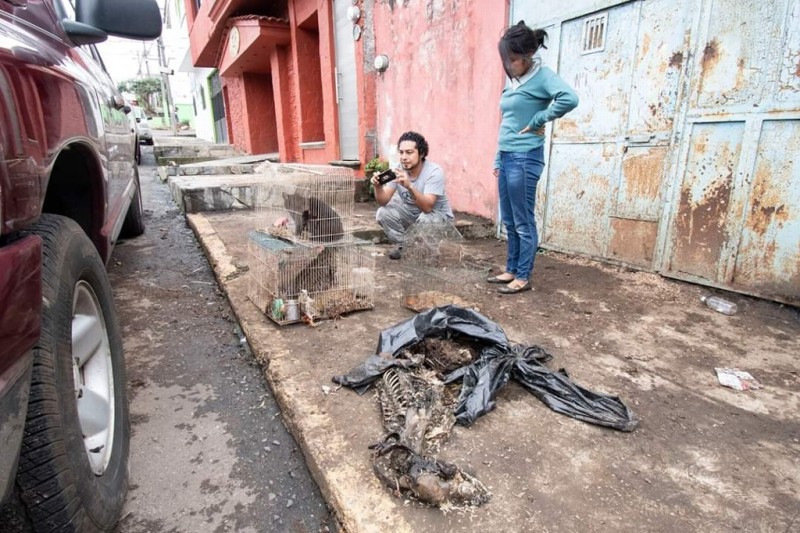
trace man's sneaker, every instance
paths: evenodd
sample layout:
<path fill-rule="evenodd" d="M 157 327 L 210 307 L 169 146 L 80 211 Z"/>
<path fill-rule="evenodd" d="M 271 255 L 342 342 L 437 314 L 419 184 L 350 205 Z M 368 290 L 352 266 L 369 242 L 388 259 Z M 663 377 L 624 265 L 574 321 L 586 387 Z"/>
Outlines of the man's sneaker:
<path fill-rule="evenodd" d="M 399 247 L 390 252 L 389 254 L 389 258 L 394 260 L 398 260 L 401 258 L 402 254 L 402 249 L 403 248 Z"/>

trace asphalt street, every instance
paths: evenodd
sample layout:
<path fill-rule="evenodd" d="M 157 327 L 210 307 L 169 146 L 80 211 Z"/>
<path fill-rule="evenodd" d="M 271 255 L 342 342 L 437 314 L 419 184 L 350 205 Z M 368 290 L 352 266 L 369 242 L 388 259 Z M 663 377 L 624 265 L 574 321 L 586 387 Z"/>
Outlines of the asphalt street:
<path fill-rule="evenodd" d="M 147 227 L 144 236 L 117 243 L 108 269 L 125 347 L 131 419 L 130 487 L 117 533 L 197 532 L 316 532 L 339 531 L 307 467 L 299 447 L 284 425 L 279 408 L 196 239 L 169 194 L 167 186 L 158 181 L 152 147 L 144 147 L 140 173 Z M 17 503 L 0 510 L 0 533 L 17 533 L 31 530 Z"/>
<path fill-rule="evenodd" d="M 156 176 L 152 148 L 145 147 L 140 172 L 147 226 L 145 236 L 119 243 L 109 268 L 125 343 L 132 421 L 131 486 L 118 533 L 138 533 L 166 531 L 283 531 L 312 532 L 336 530 L 324 502 L 305 465 L 299 447 L 283 425 L 279 409 L 196 240 L 166 189 Z"/>

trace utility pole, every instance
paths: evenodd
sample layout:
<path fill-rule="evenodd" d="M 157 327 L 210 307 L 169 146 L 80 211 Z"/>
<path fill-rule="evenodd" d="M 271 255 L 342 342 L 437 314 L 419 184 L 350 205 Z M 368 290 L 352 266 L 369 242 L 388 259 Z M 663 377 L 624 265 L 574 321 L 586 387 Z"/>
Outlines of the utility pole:
<path fill-rule="evenodd" d="M 165 118 L 170 125 L 173 131 L 177 133 L 178 125 L 175 115 L 173 111 L 174 105 L 172 97 L 169 76 L 170 71 L 167 66 L 164 49 L 163 39 L 160 35 L 157 40 L 159 64 L 160 67 L 162 91 L 165 109 Z"/>
<path fill-rule="evenodd" d="M 178 129 L 178 124 L 176 114 L 174 111 L 174 104 L 172 96 L 169 76 L 171 71 L 168 67 L 165 54 L 163 40 L 163 32 L 157 39 L 159 66 L 160 67 L 162 91 L 165 107 L 165 117 L 167 121 L 171 126 L 173 132 L 177 133 Z M 168 2 L 164 6 L 163 18 L 166 27 L 169 27 L 169 19 Z"/>

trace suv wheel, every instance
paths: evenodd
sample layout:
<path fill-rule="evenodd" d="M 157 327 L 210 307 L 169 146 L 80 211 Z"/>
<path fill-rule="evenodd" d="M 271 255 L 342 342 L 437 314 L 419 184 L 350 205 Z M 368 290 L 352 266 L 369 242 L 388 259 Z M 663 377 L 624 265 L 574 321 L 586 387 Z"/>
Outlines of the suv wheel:
<path fill-rule="evenodd" d="M 36 530 L 41 531 L 110 531 L 117 521 L 123 506 L 128 484 L 128 462 L 130 433 L 122 343 L 113 305 L 113 296 L 104 265 L 92 243 L 77 224 L 70 219 L 53 215 L 43 215 L 31 231 L 43 237 L 43 303 L 41 335 L 34 352 L 34 363 L 29 406 L 17 480 L 21 496 Z"/>

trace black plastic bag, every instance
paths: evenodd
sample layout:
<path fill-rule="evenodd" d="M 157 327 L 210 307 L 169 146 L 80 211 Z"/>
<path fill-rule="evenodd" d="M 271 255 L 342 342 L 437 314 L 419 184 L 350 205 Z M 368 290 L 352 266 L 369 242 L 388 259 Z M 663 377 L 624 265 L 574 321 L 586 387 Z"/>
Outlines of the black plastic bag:
<path fill-rule="evenodd" d="M 399 356 L 404 349 L 411 347 L 427 337 L 459 338 L 484 345 L 477 360 L 470 364 L 452 372 L 445 377 L 446 384 L 461 380 L 462 387 L 455 413 L 457 422 L 462 425 L 471 425 L 477 418 L 494 409 L 496 394 L 510 379 L 514 379 L 554 411 L 587 422 L 624 431 L 632 431 L 638 422 L 633 414 L 618 397 L 595 393 L 573 383 L 564 369 L 554 372 L 543 365 L 551 356 L 538 346 L 511 345 L 503 330 L 496 324 L 474 310 L 449 305 L 430 309 L 381 332 L 377 352 L 345 375 L 332 378 L 336 383 L 353 388 L 360 394 L 368 390 L 372 382 L 393 366 L 412 368 L 423 362 Z"/>
<path fill-rule="evenodd" d="M 512 378 L 554 411 L 594 424 L 624 431 L 631 431 L 637 426 L 638 422 L 634 415 L 618 397 L 592 392 L 572 382 L 564 368 L 555 373 L 537 362 L 518 360 L 512 371 Z"/>
<path fill-rule="evenodd" d="M 428 337 L 444 338 L 461 337 L 487 345 L 507 344 L 508 340 L 502 329 L 495 323 L 471 309 L 449 305 L 434 308 L 418 314 L 381 332 L 375 355 L 370 356 L 362 363 L 350 370 L 347 374 L 333 377 L 335 383 L 355 389 L 358 394 L 362 394 L 369 389 L 373 381 L 382 375 L 388 369 L 397 366 L 404 368 L 412 368 L 418 364 L 400 357 L 401 352 Z"/>

